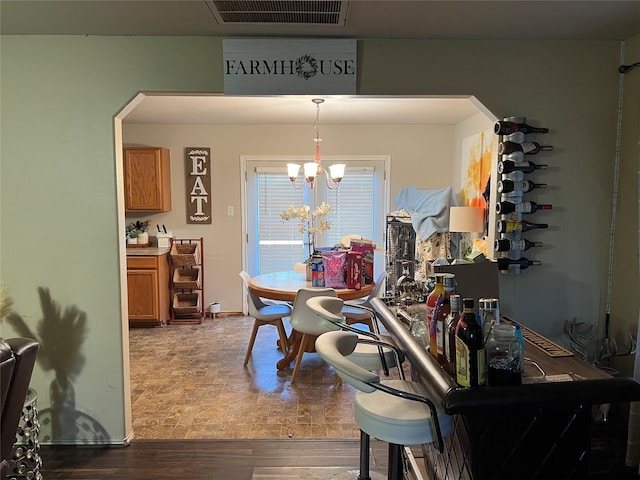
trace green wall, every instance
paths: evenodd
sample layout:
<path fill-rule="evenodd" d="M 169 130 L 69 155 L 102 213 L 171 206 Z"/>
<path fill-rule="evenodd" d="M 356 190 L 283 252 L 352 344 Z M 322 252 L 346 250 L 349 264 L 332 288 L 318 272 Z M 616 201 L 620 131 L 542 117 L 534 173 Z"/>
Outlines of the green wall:
<path fill-rule="evenodd" d="M 120 443 L 128 435 L 125 369 L 128 346 L 122 329 L 119 267 L 125 254 L 119 250 L 113 117 L 138 91 L 194 92 L 222 92 L 221 39 L 201 37 L 1 37 L 0 275 L 15 299 L 15 310 L 26 328 L 37 333 L 43 317 L 37 288 L 46 287 L 60 308 L 63 319 L 46 340 L 70 353 L 57 371 L 73 384 L 76 409 L 94 418 L 106 430 L 106 442 Z M 359 94 L 473 94 L 497 116 L 522 115 L 553 130 L 546 138 L 556 149 L 544 159 L 552 168 L 535 178 L 551 185 L 534 200 L 554 204 L 554 210 L 544 216 L 554 228 L 538 236 L 546 245 L 538 256 L 545 264 L 515 277 L 501 278 L 501 299 L 504 311 L 551 337 L 561 336 L 565 320 L 574 317 L 601 327 L 604 318 L 618 91 L 619 44 L 615 42 L 559 42 L 380 40 L 359 41 Z M 56 410 L 48 391 L 56 373 L 45 363 L 37 365 L 32 384 L 40 395 L 40 408 Z M 637 200 L 629 208 L 636 225 L 630 231 L 636 241 L 620 253 L 633 260 L 633 276 L 620 269 L 621 282 L 637 291 Z M 74 443 L 80 440 L 64 428 L 45 437 L 45 442 Z M 71 306 L 86 314 L 84 337 L 77 355 L 79 340 L 69 333 L 78 331 L 83 319 Z M 627 158 L 622 176 L 636 178 L 637 165 Z M 0 333 L 6 337 L 22 333 L 5 319 Z M 627 309 L 630 303 L 621 298 L 615 308 Z M 638 131 L 637 116 L 629 134 Z M 637 304 L 631 310 L 637 323 Z"/>

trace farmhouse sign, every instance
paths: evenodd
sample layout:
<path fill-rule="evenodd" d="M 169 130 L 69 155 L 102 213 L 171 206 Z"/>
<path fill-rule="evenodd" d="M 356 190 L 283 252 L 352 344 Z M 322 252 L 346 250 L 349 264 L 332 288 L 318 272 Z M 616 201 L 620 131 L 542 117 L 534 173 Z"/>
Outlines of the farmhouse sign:
<path fill-rule="evenodd" d="M 261 95 L 272 94 L 356 94 L 357 60 L 357 44 L 355 39 L 223 39 L 223 50 L 224 93 L 228 95 L 239 94 Z"/>
<path fill-rule="evenodd" d="M 210 148 L 202 147 L 187 147 L 185 150 L 186 196 L 187 224 L 211 224 L 211 177 Z"/>

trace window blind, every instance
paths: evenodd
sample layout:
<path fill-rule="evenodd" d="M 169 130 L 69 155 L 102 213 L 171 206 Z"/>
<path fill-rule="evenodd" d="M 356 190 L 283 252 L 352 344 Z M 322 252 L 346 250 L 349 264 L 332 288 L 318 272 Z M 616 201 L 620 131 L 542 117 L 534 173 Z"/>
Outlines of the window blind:
<path fill-rule="evenodd" d="M 323 177 L 319 177 L 313 190 L 307 188 L 293 189 L 282 160 L 258 160 L 247 161 L 247 264 L 252 275 L 292 270 L 295 263 L 305 261 L 308 256 L 308 235 L 300 231 L 299 219 L 284 221 L 280 214 L 289 207 L 300 207 L 306 204 L 313 210 L 324 201 L 332 207 L 333 212 L 323 219 L 330 221 L 331 227 L 328 231 L 316 235 L 315 246 L 320 247 L 337 245 L 343 236 L 355 234 L 372 239 L 381 237 L 376 216 L 383 217 L 384 206 L 384 160 L 354 161 L 350 165 L 348 159 L 340 160 L 347 164 L 345 175 L 338 189 L 332 190 L 327 188 Z M 299 178 L 297 186 L 302 185 Z M 331 163 L 339 162 L 335 158 Z"/>
<path fill-rule="evenodd" d="M 292 188 L 291 182 L 286 174 L 272 169 L 256 169 L 256 181 L 258 203 L 255 207 L 258 238 L 258 247 L 257 252 L 259 273 L 265 273 L 292 270 L 294 263 L 305 260 L 304 236 L 299 231 L 299 222 L 294 219 L 285 222 L 281 217 L 281 213 L 291 206 L 300 206 L 304 204 L 303 191 Z"/>

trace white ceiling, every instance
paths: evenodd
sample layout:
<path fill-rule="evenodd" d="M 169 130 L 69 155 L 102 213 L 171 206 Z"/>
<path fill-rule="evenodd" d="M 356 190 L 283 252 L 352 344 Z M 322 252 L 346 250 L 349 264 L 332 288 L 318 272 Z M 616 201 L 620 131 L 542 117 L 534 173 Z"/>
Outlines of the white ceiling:
<path fill-rule="evenodd" d="M 0 0 L 0 31 L 5 35 L 168 35 L 247 36 L 381 38 L 563 39 L 624 40 L 640 32 L 640 1 L 590 0 L 511 0 L 507 1 L 463 0 L 352 0 L 349 4 L 345 25 L 339 26 L 263 24 L 218 24 L 212 11 L 212 1 L 195 0 Z"/>
<path fill-rule="evenodd" d="M 144 99 L 124 118 L 124 123 L 163 124 L 311 124 L 315 121 L 316 109 L 311 96 L 238 97 L 214 95 L 189 96 L 183 95 L 168 96 L 160 95 L 145 95 Z M 444 124 L 454 125 L 478 113 L 477 101 L 472 97 L 388 97 L 332 96 L 324 97 L 325 101 L 320 107 L 320 123 L 327 124 Z"/>
<path fill-rule="evenodd" d="M 640 1 L 588 0 L 511 0 L 507 1 L 461 0 L 430 1 L 426 0 L 351 0 L 345 24 L 340 26 L 298 25 L 219 24 L 212 13 L 212 0 L 0 0 L 0 32 L 4 35 L 179 35 L 241 37 L 433 38 L 462 39 L 545 39 L 624 40 L 640 32 Z M 126 119 L 126 123 L 204 124 L 227 123 L 308 123 L 314 119 L 315 107 L 308 97 L 273 97 L 167 96 L 147 95 Z M 410 100 L 396 97 L 392 98 L 330 97 L 321 108 L 321 121 L 325 123 L 439 123 L 454 124 L 478 112 L 470 99 L 445 100 L 433 98 Z"/>

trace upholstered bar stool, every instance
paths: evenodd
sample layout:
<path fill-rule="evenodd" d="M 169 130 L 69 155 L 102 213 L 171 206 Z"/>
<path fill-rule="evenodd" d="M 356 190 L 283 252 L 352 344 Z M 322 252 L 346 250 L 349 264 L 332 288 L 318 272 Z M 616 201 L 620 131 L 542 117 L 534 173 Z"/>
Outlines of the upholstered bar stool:
<path fill-rule="evenodd" d="M 356 334 L 344 331 L 333 331 L 320 335 L 316 341 L 316 350 L 324 360 L 335 368 L 346 382 L 358 389 L 354 402 L 354 418 L 361 431 L 370 436 L 389 443 L 388 480 L 400 480 L 404 479 L 402 453 L 404 445 L 414 445 L 432 443 L 442 452 L 443 446 L 443 439 L 453 428 L 453 419 L 433 403 L 426 388 L 419 383 L 405 380 L 381 380 L 378 375 L 359 366 L 349 358 L 358 344 L 359 340 Z M 362 450 L 360 454 L 362 460 L 363 454 Z"/>
<path fill-rule="evenodd" d="M 305 351 L 310 351 L 314 344 L 316 337 L 328 331 L 346 329 L 379 340 L 375 334 L 356 329 L 346 324 L 342 311 L 344 304 L 343 300 L 337 297 L 335 290 L 328 288 L 303 288 L 298 291 L 291 316 L 291 325 L 294 330 L 302 334 L 302 338 L 291 379 L 291 383 L 295 382 L 302 360 Z M 388 374 L 388 367 L 399 365 L 398 352 L 389 346 L 368 345 L 364 343 L 359 345 L 353 354 L 354 360 L 361 366 L 368 369 L 383 370 Z"/>
<path fill-rule="evenodd" d="M 405 377 L 401 365 L 405 355 L 393 344 L 391 337 L 382 336 L 376 333 L 364 331 L 351 326 L 345 318 L 345 309 L 343 300 L 334 297 L 318 296 L 307 300 L 307 307 L 317 316 L 316 321 L 323 332 L 334 330 L 348 330 L 360 336 L 360 341 L 349 358 L 359 366 L 368 370 L 383 370 L 385 375 L 389 375 L 389 368 L 397 367 L 401 379 Z M 377 343 L 369 342 L 370 339 Z M 383 346 L 378 342 L 384 342 Z"/>
<path fill-rule="evenodd" d="M 251 335 L 245 356 L 243 365 L 247 366 L 254 345 L 258 330 L 261 326 L 268 325 L 272 325 L 277 328 L 280 340 L 280 347 L 285 356 L 289 348 L 289 343 L 282 319 L 291 315 L 292 308 L 285 304 L 268 304 L 264 302 L 249 289 L 249 282 L 251 278 L 247 272 L 242 271 L 238 274 L 242 279 L 247 293 L 248 311 L 249 315 L 255 319 Z"/>

